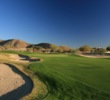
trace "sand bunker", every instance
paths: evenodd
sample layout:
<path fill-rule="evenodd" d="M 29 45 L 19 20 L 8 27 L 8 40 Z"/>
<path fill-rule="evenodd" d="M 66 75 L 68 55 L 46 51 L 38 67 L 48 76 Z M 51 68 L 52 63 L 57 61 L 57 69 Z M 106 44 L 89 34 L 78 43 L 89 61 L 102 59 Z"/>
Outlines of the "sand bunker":
<path fill-rule="evenodd" d="M 30 93 L 33 87 L 33 84 L 31 80 L 28 76 L 25 75 L 16 68 L 13 66 L 9 64 L 0 64 L 0 100 L 18 100 L 29 93 Z"/>
<path fill-rule="evenodd" d="M 20 55 L 14 54 L 9 54 L 10 60 L 15 61 L 26 62 L 30 62 L 27 60 L 23 60 L 26 58 L 22 57 L 18 56 Z"/>
<path fill-rule="evenodd" d="M 38 58 L 34 58 L 23 55 L 19 54 L 18 55 L 16 54 L 9 54 L 10 60 L 13 61 L 26 62 L 35 62 L 40 61 L 42 60 Z"/>
<path fill-rule="evenodd" d="M 23 97 L 29 94 L 29 92 L 30 94 L 33 88 L 33 83 L 31 79 L 14 66 L 6 63 L 3 64 L 2 62 L 0 65 L 0 100 L 19 100 Z M 10 54 L 2 55 L 1 53 L 1 56 L 0 60 L 4 62 L 5 60 L 18 62 L 19 63 L 27 63 L 32 62 L 41 61 L 41 59 L 33 57 L 29 57 L 24 55 L 17 54 L 19 55 L 15 54 Z"/>
<path fill-rule="evenodd" d="M 94 58 L 110 58 L 110 56 L 102 55 L 89 55 L 85 54 L 87 55 L 81 54 L 77 54 L 77 55 L 85 57 Z"/>
<path fill-rule="evenodd" d="M 25 82 L 20 75 L 17 74 L 13 72 L 11 68 L 10 69 L 7 65 L 3 64 L 0 64 L 0 96 L 1 96 L 17 88 L 25 83 Z"/>

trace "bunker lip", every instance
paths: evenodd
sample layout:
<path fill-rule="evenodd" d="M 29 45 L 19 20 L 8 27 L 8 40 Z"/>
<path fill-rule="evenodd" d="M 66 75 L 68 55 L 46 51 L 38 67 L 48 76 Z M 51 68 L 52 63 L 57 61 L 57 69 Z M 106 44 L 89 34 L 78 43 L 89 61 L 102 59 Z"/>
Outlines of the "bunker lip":
<path fill-rule="evenodd" d="M 11 60 L 14 61 L 27 62 L 33 62 L 42 61 L 42 59 L 33 57 L 31 57 L 20 54 L 16 55 L 18 54 L 9 54 Z"/>
<path fill-rule="evenodd" d="M 21 59 L 25 61 L 34 62 L 41 61 L 41 59 L 33 57 L 31 57 L 24 55 L 18 54 L 19 57 L 24 59 Z"/>
<path fill-rule="evenodd" d="M 10 64 L 6 63 L 2 63 L 4 64 L 0 64 L 0 100 L 19 100 L 23 97 L 29 94 L 29 92 L 30 94 L 33 88 L 33 83 L 31 79 L 14 66 Z"/>

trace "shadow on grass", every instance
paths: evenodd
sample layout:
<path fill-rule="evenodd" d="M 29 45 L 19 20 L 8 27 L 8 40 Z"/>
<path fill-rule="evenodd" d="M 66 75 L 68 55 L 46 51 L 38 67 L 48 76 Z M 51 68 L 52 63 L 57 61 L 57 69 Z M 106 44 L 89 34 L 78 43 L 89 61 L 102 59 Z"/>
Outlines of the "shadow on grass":
<path fill-rule="evenodd" d="M 14 66 L 10 64 L 6 63 L 5 64 L 11 68 L 13 72 L 17 73 L 18 74 L 22 77 L 25 82 L 23 85 L 14 90 L 13 90 L 10 92 L 4 95 L 0 96 L 0 100 L 19 100 L 23 97 L 29 94 L 29 92 L 30 94 L 33 88 L 33 83 L 31 79 L 29 79 L 31 78 L 27 76 Z M 10 78 L 11 78 L 11 77 L 10 76 Z"/>

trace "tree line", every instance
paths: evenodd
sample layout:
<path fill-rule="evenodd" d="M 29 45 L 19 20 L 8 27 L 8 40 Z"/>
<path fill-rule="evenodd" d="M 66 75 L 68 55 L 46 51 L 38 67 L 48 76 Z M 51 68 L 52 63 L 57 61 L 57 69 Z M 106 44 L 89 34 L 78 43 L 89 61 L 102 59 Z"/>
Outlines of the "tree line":
<path fill-rule="evenodd" d="M 93 48 L 87 45 L 83 45 L 85 46 L 81 46 L 78 50 L 82 52 L 82 53 L 86 53 L 97 54 L 105 54 L 106 52 L 110 52 L 110 46 L 105 47 L 107 48 L 95 47 Z"/>
<path fill-rule="evenodd" d="M 71 53 L 75 51 L 71 48 L 66 46 L 58 46 L 54 44 L 42 43 L 43 44 L 33 45 L 27 47 L 27 51 L 32 52 L 45 53 Z"/>

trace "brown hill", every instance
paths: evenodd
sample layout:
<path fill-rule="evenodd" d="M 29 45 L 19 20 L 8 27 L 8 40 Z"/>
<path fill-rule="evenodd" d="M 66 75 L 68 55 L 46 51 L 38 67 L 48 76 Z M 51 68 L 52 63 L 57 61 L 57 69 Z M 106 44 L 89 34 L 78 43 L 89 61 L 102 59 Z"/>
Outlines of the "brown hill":
<path fill-rule="evenodd" d="M 0 41 L 0 46 L 1 46 L 9 48 L 26 48 L 29 44 L 21 40 L 13 39 L 8 40 Z"/>
<path fill-rule="evenodd" d="M 39 46 L 45 49 L 51 48 L 51 44 L 47 43 L 40 43 L 35 46 Z"/>
<path fill-rule="evenodd" d="M 3 42 L 5 40 L 0 40 L 0 42 Z"/>
<path fill-rule="evenodd" d="M 51 47 L 52 44 L 46 43 L 40 43 L 38 44 L 32 44 L 27 47 L 28 48 L 36 47 L 40 47 L 46 49 L 52 48 Z"/>
<path fill-rule="evenodd" d="M 21 40 L 15 39 L 11 39 L 9 40 L 0 40 L 0 51 L 3 50 L 12 50 L 23 51 L 38 52 L 47 52 L 47 53 L 51 52 L 55 53 L 56 52 L 62 52 L 60 53 L 71 52 L 72 50 L 72 49 L 66 46 L 58 46 L 54 44 L 46 43 L 32 44 L 27 43 Z"/>

